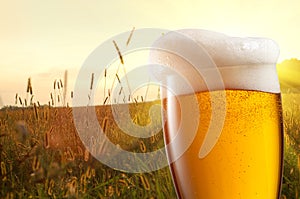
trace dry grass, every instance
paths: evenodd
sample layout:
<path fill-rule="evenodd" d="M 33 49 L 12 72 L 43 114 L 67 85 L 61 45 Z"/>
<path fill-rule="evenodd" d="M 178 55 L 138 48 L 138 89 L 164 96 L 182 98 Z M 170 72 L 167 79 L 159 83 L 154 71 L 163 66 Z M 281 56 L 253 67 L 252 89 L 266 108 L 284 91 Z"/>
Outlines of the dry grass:
<path fill-rule="evenodd" d="M 114 170 L 102 164 L 91 156 L 89 152 L 84 147 L 76 132 L 72 114 L 72 109 L 64 107 L 57 108 L 46 106 L 41 107 L 36 106 L 25 108 L 19 108 L 14 110 L 4 109 L 0 111 L 0 130 L 1 134 L 0 141 L 1 163 L 1 185 L 0 197 L 27 198 L 42 198 L 46 197 L 53 198 L 63 198 L 67 197 L 82 198 L 174 198 L 175 196 L 168 167 L 155 172 L 140 174 L 130 174 Z M 96 112 L 99 123 L 104 127 L 106 135 L 110 138 L 110 140 L 124 149 L 136 152 L 147 152 L 159 148 L 163 146 L 162 132 L 154 136 L 147 139 L 140 139 L 131 137 L 121 131 L 113 121 L 110 106 L 100 106 L 96 108 Z M 158 102 L 156 102 L 134 105 L 129 105 L 131 116 L 137 117 L 140 125 L 145 125 L 150 121 L 146 114 L 151 105 Z"/>
<path fill-rule="evenodd" d="M 300 157 L 300 103 L 299 105 L 300 99 L 300 92 L 288 92 L 288 91 L 283 94 L 282 93 L 283 105 L 284 129 L 285 134 L 284 163 L 284 170 L 282 190 L 282 195 L 287 198 L 291 198 L 300 199 L 300 163 L 299 165 Z"/>

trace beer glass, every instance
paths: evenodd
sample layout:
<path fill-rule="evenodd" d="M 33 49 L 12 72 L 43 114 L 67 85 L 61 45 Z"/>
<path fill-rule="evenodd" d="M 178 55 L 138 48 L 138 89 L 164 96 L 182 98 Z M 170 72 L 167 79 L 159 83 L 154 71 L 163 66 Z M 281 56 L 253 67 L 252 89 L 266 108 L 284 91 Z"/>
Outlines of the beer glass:
<path fill-rule="evenodd" d="M 164 109 L 164 132 L 167 154 L 173 181 L 179 198 L 230 199 L 240 198 L 245 199 L 270 199 L 279 198 L 281 183 L 283 155 L 283 140 L 280 89 L 275 67 L 279 51 L 277 46 L 272 40 L 261 38 L 235 38 L 209 31 L 185 29 L 163 35 L 154 45 L 158 50 L 154 50 L 150 55 L 151 62 L 162 65 L 175 71 L 177 76 L 167 70 L 153 71 L 154 75 L 163 82 L 162 91 L 162 105 Z M 187 86 L 183 85 L 183 81 L 188 82 Z"/>

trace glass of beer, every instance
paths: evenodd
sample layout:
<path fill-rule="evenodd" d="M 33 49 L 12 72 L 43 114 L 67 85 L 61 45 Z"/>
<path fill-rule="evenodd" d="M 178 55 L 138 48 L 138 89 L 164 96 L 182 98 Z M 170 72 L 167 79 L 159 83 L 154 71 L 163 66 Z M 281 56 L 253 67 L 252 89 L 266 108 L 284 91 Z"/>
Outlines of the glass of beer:
<path fill-rule="evenodd" d="M 162 82 L 162 105 L 164 113 L 164 132 L 167 154 L 173 181 L 179 198 L 232 199 L 240 198 L 245 199 L 272 199 L 280 197 L 283 156 L 283 136 L 280 89 L 275 66 L 279 53 L 278 47 L 272 40 L 264 38 L 241 38 L 231 37 L 210 31 L 185 29 L 163 35 L 154 45 L 158 49 L 150 53 L 150 62 L 166 66 L 161 70 L 152 72 Z M 170 69 L 175 72 L 167 71 Z"/>

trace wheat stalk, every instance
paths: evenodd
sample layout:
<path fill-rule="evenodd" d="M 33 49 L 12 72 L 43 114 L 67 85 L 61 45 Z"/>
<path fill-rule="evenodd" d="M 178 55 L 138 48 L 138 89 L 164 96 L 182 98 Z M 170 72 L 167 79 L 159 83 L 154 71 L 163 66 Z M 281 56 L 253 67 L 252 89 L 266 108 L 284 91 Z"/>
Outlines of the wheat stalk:
<path fill-rule="evenodd" d="M 62 80 L 60 79 L 58 80 L 57 81 L 58 95 L 57 97 L 58 101 L 57 100 L 59 106 L 60 102 L 61 104 L 61 99 L 60 101 L 61 97 L 61 90 L 63 89 Z"/>
<path fill-rule="evenodd" d="M 103 104 L 104 106 L 107 101 L 108 100 L 108 96 L 107 96 L 104 101 Z"/>
<path fill-rule="evenodd" d="M 125 68 L 124 61 L 123 57 L 119 48 L 116 42 L 113 40 L 114 45 L 118 53 L 120 61 L 123 66 L 123 72 L 126 79 L 127 87 L 128 87 L 129 95 L 131 95 L 131 90 L 128 77 L 127 78 L 127 73 Z M 118 80 L 120 84 L 120 80 L 118 74 L 120 69 L 120 65 L 119 64 L 116 72 L 116 75 L 114 79 L 112 84 L 111 89 L 113 89 L 116 77 Z M 132 35 L 128 38 L 127 42 L 128 41 L 129 44 Z M 133 34 L 133 31 L 132 32 Z"/>
<path fill-rule="evenodd" d="M 103 97 L 107 96 L 106 95 L 106 86 L 107 82 L 106 84 L 107 80 L 106 77 L 107 79 L 107 68 L 105 68 L 104 75 L 104 88 L 103 93 L 104 91 Z M 103 105 L 104 103 L 105 105 L 106 100 L 105 98 Z"/>
<path fill-rule="evenodd" d="M 57 81 L 57 87 L 59 91 L 60 89 L 60 81 Z"/>
<path fill-rule="evenodd" d="M 131 31 L 127 41 L 126 44 L 126 46 L 128 46 L 130 42 L 133 35 L 133 33 L 135 29 L 135 27 L 133 27 L 132 31 Z"/>
<path fill-rule="evenodd" d="M 52 92 L 50 94 L 51 98 L 52 106 L 54 106 L 54 100 Z M 49 104 L 49 106 L 50 106 L 50 105 Z"/>
<path fill-rule="evenodd" d="M 86 149 L 85 148 L 84 156 L 84 160 L 86 163 L 89 159 L 90 154 L 88 150 Z"/>
<path fill-rule="evenodd" d="M 36 103 L 34 103 L 34 112 L 36 120 L 39 120 L 38 109 L 36 105 Z"/>
<path fill-rule="evenodd" d="M 51 94 L 52 106 L 55 106 L 56 104 L 56 88 L 57 82 L 56 84 L 57 80 L 54 80 L 53 88 L 54 90 L 54 97 L 52 96 L 52 92 Z"/>
<path fill-rule="evenodd" d="M 16 93 L 15 98 L 15 105 L 17 105 L 18 101 L 18 93 Z"/>
<path fill-rule="evenodd" d="M 41 165 L 39 159 L 37 155 L 36 154 L 33 158 L 32 165 L 32 169 L 34 172 L 38 170 L 39 169 Z"/>
<path fill-rule="evenodd" d="M 29 93 L 30 91 L 31 80 L 32 79 L 28 78 L 27 87 L 27 91 L 25 92 Z"/>
<path fill-rule="evenodd" d="M 108 118 L 106 116 L 103 120 L 102 125 L 102 129 L 104 134 L 106 131 L 107 127 L 108 123 L 107 125 Z"/>
<path fill-rule="evenodd" d="M 119 57 L 121 64 L 125 65 L 124 64 L 124 62 L 123 57 L 117 44 L 114 39 L 113 42 L 113 43 L 116 49 L 119 56 Z"/>
<path fill-rule="evenodd" d="M 90 90 L 94 89 L 93 88 L 94 78 L 94 73 L 92 73 L 91 78 L 90 86 Z"/>
<path fill-rule="evenodd" d="M 21 105 L 23 105 L 21 97 L 19 97 L 19 101 Z"/>
<path fill-rule="evenodd" d="M 88 107 L 90 105 L 92 90 L 93 90 L 94 78 L 94 73 L 91 74 L 90 88 L 90 93 L 88 95 L 88 99 L 89 99 L 88 103 Z"/>

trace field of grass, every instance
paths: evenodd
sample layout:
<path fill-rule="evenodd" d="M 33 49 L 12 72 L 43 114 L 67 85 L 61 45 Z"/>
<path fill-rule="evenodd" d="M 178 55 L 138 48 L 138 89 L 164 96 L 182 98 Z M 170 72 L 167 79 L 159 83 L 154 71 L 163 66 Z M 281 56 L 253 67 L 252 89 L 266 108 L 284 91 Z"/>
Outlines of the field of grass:
<path fill-rule="evenodd" d="M 287 91 L 282 94 L 283 114 L 283 121 L 285 137 L 284 158 L 284 170 L 282 190 L 282 195 L 287 198 L 291 198 L 300 199 L 300 92 L 293 92 Z"/>
<path fill-rule="evenodd" d="M 160 170 L 152 172 L 140 174 L 134 174 L 122 172 L 111 169 L 92 157 L 89 152 L 85 149 L 78 136 L 75 130 L 72 112 L 72 108 L 55 108 L 47 106 L 41 107 L 34 107 L 22 108 L 11 110 L 7 109 L 0 111 L 0 150 L 1 168 L 0 179 L 1 183 L 0 198 L 43 198 L 47 197 L 52 198 L 175 198 L 175 194 L 172 183 L 168 167 Z M 109 106 L 96 107 L 97 118 L 101 124 L 106 120 L 105 124 L 107 127 L 105 132 L 112 142 L 119 144 L 121 148 L 132 151 L 141 153 L 157 149 L 163 146 L 162 132 L 146 139 L 139 139 L 131 137 L 121 131 L 113 121 L 113 117 Z M 147 103 L 131 104 L 129 107 L 131 115 L 139 125 L 146 125 L 149 120 L 147 115 L 149 108 L 155 102 Z"/>
<path fill-rule="evenodd" d="M 93 158 L 80 141 L 75 129 L 72 112 L 72 108 L 58 108 L 47 106 L 33 105 L 25 108 L 5 109 L 0 110 L 0 162 L 1 166 L 0 181 L 0 198 L 176 198 L 168 167 L 157 171 L 140 174 L 135 174 L 117 171 L 106 166 Z M 300 98 L 300 94 L 292 93 L 283 93 L 283 108 L 285 139 L 284 166 L 284 172 L 282 190 L 282 198 L 296 199 L 300 198 Z M 98 106 L 96 110 L 99 123 L 105 126 L 105 133 L 113 143 L 118 143 L 120 147 L 127 150 L 141 153 L 156 150 L 164 145 L 161 131 L 157 134 L 147 139 L 138 139 L 129 136 L 121 131 L 114 122 L 110 106 Z M 146 125 L 149 121 L 148 110 L 155 102 L 129 104 L 130 113 L 135 122 L 140 125 Z M 160 126 L 159 118 L 156 122 Z"/>

